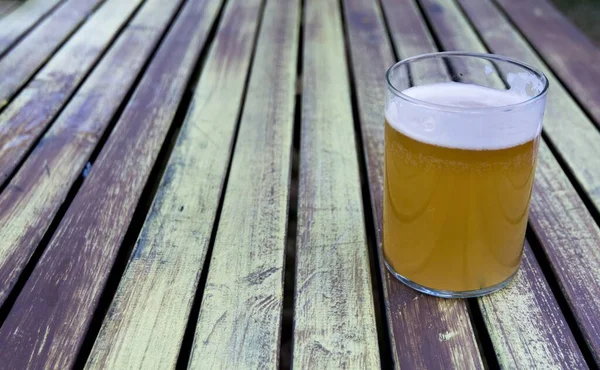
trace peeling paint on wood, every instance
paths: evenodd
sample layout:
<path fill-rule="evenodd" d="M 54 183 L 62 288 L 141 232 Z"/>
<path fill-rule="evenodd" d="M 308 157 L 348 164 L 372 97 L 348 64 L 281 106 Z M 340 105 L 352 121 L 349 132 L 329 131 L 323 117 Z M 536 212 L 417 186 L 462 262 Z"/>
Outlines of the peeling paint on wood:
<path fill-rule="evenodd" d="M 547 0 L 524 1 L 520 0 L 498 0 L 495 2 L 501 6 L 521 32 L 561 79 L 562 83 L 569 89 L 590 114 L 600 128 L 600 63 L 600 52 L 594 43 L 574 25 L 554 6 Z"/>
<path fill-rule="evenodd" d="M 302 114 L 299 185 L 298 225 L 294 324 L 293 367 L 300 369 L 372 369 L 380 367 L 377 333 L 373 305 L 373 298 L 358 166 L 350 93 L 339 2 L 335 0 L 309 0 L 305 3 Z"/>
<path fill-rule="evenodd" d="M 242 96 L 257 27 L 261 0 L 235 0 L 229 2 L 197 87 L 179 137 L 170 159 L 152 207 L 139 238 L 86 366 L 91 369 L 120 368 L 165 369 L 175 367 L 206 254 L 229 161 Z M 268 276 L 255 276 L 251 281 L 257 284 Z"/>
<path fill-rule="evenodd" d="M 387 307 L 387 316 L 395 364 L 396 368 L 444 368 L 453 367 L 481 369 L 483 366 L 469 317 L 465 301 L 436 299 L 419 293 L 405 286 L 388 273 L 384 266 L 380 264 Z M 351 56 L 358 101 L 358 108 L 363 136 L 364 153 L 366 158 L 378 245 L 381 241 L 383 165 L 383 136 L 384 120 L 383 113 L 386 89 L 384 73 L 394 62 L 393 56 L 377 3 L 369 0 L 345 0 L 346 25 L 349 37 Z M 440 341 L 439 337 L 443 333 L 455 333 L 445 341 Z M 399 19 L 393 19 L 394 23 L 402 21 Z M 379 250 L 379 260 L 383 258 Z"/>
<path fill-rule="evenodd" d="M 54 118 L 92 66 L 102 55 L 120 29 L 127 21 L 132 12 L 139 6 L 142 0 L 109 0 L 94 13 L 75 35 L 57 52 L 5 109 L 0 116 L 0 185 L 4 182 L 22 160 L 31 147 Z"/>
<path fill-rule="evenodd" d="M 0 273 L 0 304 L 3 303 L 67 195 L 70 187 L 81 173 L 91 154 L 141 69 L 175 12 L 179 3 L 149 0 L 87 79 L 0 195 L 0 241 Z"/>
<path fill-rule="evenodd" d="M 89 15 L 103 0 L 70 0 L 61 6 L 44 20 L 15 47 L 0 59 L 0 75 L 2 79 L 0 86 L 0 108 L 7 104 L 9 98 L 35 73 L 35 71 L 50 58 L 52 54 L 86 19 Z M 0 23 L 4 23 L 4 19 Z"/>
<path fill-rule="evenodd" d="M 596 208 L 600 209 L 600 144 L 600 133 L 554 75 L 520 35 L 488 0 L 460 0 L 461 5 L 492 52 L 502 54 L 516 58 L 539 68 L 548 78 L 550 85 L 544 121 L 544 130 L 578 181 L 594 202 Z M 477 49 L 467 49 L 475 51 L 486 49 L 481 46 Z"/>
<path fill-rule="evenodd" d="M 221 0 L 187 2 L 162 43 L 95 162 L 93 167 L 70 206 L 0 330 L 0 363 L 10 368 L 48 368 L 65 369 L 73 366 L 101 294 L 142 192 L 179 105 L 189 79 L 220 7 Z M 48 333 L 42 338 L 35 335 L 42 332 Z M 154 18 L 165 15 L 154 14 Z M 22 336 L 13 335 L 18 331 Z"/>
<path fill-rule="evenodd" d="M 300 2 L 295 0 L 269 0 L 266 4 L 232 163 L 200 311 L 189 368 L 232 369 L 274 369 L 278 367 L 283 295 L 284 250 L 286 243 L 287 217 L 291 171 L 291 155 L 294 112 L 297 55 L 300 19 Z"/>
<path fill-rule="evenodd" d="M 17 0 L 8 2 L 4 5 L 6 10 L 12 11 L 4 16 L 0 15 L 0 56 L 16 41 L 24 34 L 37 24 L 39 20 L 59 5 L 63 0 L 33 0 L 23 1 Z"/>

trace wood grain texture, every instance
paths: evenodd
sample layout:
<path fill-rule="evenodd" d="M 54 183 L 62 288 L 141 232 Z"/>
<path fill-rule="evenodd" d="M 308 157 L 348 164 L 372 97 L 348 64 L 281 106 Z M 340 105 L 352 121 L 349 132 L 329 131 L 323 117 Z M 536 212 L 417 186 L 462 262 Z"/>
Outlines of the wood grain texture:
<path fill-rule="evenodd" d="M 539 239 L 556 277 L 596 362 L 600 364 L 600 282 L 600 230 L 557 162 L 556 162 L 547 146 L 541 144 L 530 212 L 530 223 Z"/>
<path fill-rule="evenodd" d="M 231 152 L 242 94 L 251 57 L 262 1 L 233 0 L 229 2 L 194 95 L 192 102 L 151 209 L 90 356 L 86 367 L 90 369 L 115 368 L 167 369 L 175 367 L 184 333 L 209 244 Z"/>
<path fill-rule="evenodd" d="M 296 67 L 300 18 L 300 2 L 295 0 L 269 0 L 266 5 L 258 41 L 225 196 L 196 329 L 189 368 L 231 369 L 273 369 L 278 367 L 283 293 L 284 250 L 286 243 L 286 235 L 295 93 Z"/>
<path fill-rule="evenodd" d="M 0 240 L 4 241 L 0 246 L 0 304 L 2 304 L 49 226 L 54 216 L 65 199 L 72 184 L 80 175 L 96 145 L 148 57 L 174 14 L 178 4 L 159 0 L 152 0 L 146 3 L 115 44 L 108 52 L 33 151 L 20 169 L 0 195 Z"/>
<path fill-rule="evenodd" d="M 538 160 L 538 166 L 531 205 L 530 221 L 537 233 L 550 233 L 543 243 L 546 254 L 563 253 L 564 247 L 583 249 L 586 257 L 576 261 L 555 258 L 551 261 L 556 272 L 568 285 L 562 285 L 574 311 L 579 312 L 576 316 L 580 325 L 586 332 L 586 337 L 592 348 L 597 352 L 599 336 L 596 328 L 600 325 L 597 320 L 600 316 L 600 302 L 595 302 L 593 297 L 599 295 L 600 269 L 599 251 L 592 247 L 592 242 L 582 243 L 581 240 L 596 240 L 598 229 L 593 225 L 593 221 L 563 172 L 544 142 L 542 140 Z M 421 0 L 441 42 L 447 49 L 461 49 L 485 52 L 485 49 L 456 6 L 448 2 L 440 2 L 432 0 Z M 491 36 L 501 38 L 514 32 L 506 23 L 499 23 L 491 12 L 474 12 L 473 6 L 477 6 L 481 9 L 493 10 L 489 2 L 469 0 L 459 0 L 473 23 L 477 26 L 484 41 L 489 45 L 494 45 Z M 565 127 L 565 112 L 558 112 L 552 106 L 557 99 L 555 94 L 552 102 L 549 98 L 544 125 L 545 131 L 549 125 Z M 535 346 L 529 350 L 515 346 L 513 350 L 520 350 L 511 355 L 515 361 L 524 358 L 522 352 L 527 352 L 531 356 L 538 355 L 543 356 L 546 350 L 539 352 L 540 348 Z M 529 335 L 536 335 L 540 338 L 550 337 L 555 327 L 537 327 L 529 326 Z M 562 354 L 554 360 L 571 358 L 570 349 L 559 342 L 553 342 L 554 351 L 561 350 Z M 550 231 L 563 229 L 562 223 L 569 225 L 574 232 L 570 237 L 563 237 L 557 245 L 559 235 L 554 234 Z M 567 200 L 578 203 L 569 207 L 570 215 L 563 211 Z M 555 221 L 541 225 L 540 217 L 549 217 Z M 554 199 L 553 208 L 542 204 L 545 199 Z M 552 85 L 552 89 L 563 91 L 565 95 L 564 99 L 570 99 L 559 86 Z M 589 162 L 581 161 L 581 169 L 591 164 Z M 519 45 L 512 40 L 504 45 Z M 581 302 L 579 297 L 587 297 L 586 302 Z M 587 127 L 595 131 L 593 126 L 587 122 Z M 579 218 L 580 222 L 574 222 L 573 217 Z M 502 347 L 502 342 L 495 342 L 498 346 Z M 557 186 L 562 190 L 558 191 L 553 186 Z"/>
<path fill-rule="evenodd" d="M 600 52 L 594 43 L 547 0 L 496 0 L 506 13 L 523 34 L 559 77 L 561 81 L 574 95 L 592 117 L 596 124 L 600 127 L 600 65 L 598 61 L 600 57 Z"/>
<path fill-rule="evenodd" d="M 479 305 L 501 367 L 507 369 L 587 369 L 587 365 L 552 292 L 528 243 L 526 241 L 522 264 L 513 281 L 505 288 L 496 293 L 478 299 Z"/>
<path fill-rule="evenodd" d="M 17 368 L 36 367 L 63 369 L 73 366 L 95 309 L 144 187 L 175 114 L 187 84 L 221 4 L 221 0 L 207 1 L 187 1 L 158 50 L 83 184 L 70 206 L 0 330 L 0 362 Z"/>
<path fill-rule="evenodd" d="M 0 59 L 0 76 L 2 76 L 2 84 L 0 84 L 0 108 L 6 105 L 8 101 L 27 81 L 35 72 L 41 66 L 50 58 L 52 54 L 86 19 L 103 0 L 72 0 L 65 3 L 43 21 L 16 46 Z"/>
<path fill-rule="evenodd" d="M 305 2 L 304 31 L 302 117 L 299 184 L 298 228 L 296 251 L 296 283 L 294 321 L 293 367 L 297 369 L 369 369 L 380 368 L 379 352 L 368 254 L 353 119 L 340 9 L 338 0 L 309 0 Z"/>
<path fill-rule="evenodd" d="M 380 248 L 378 248 L 391 341 L 396 368 L 483 368 L 482 362 L 469 317 L 465 301 L 436 299 L 419 293 L 405 286 L 388 273 L 384 266 Z M 379 9 L 375 1 L 365 0 L 346 0 L 344 4 L 347 32 L 349 36 L 353 72 L 358 101 L 358 109 L 368 173 L 378 245 L 381 246 L 383 163 L 383 136 L 384 120 L 383 113 L 386 89 L 384 73 L 394 62 L 393 55 Z M 401 22 L 397 18 L 393 22 Z"/>
<path fill-rule="evenodd" d="M 11 12 L 1 18 L 0 22 L 0 56 L 14 43 L 28 31 L 43 17 L 57 7 L 63 0 L 30 0 L 26 1 L 14 1 L 2 2 L 0 6 L 4 6 L 6 10 Z"/>
<path fill-rule="evenodd" d="M 502 54 L 513 57 L 535 66 L 546 75 L 550 83 L 544 121 L 544 130 L 554 147 L 559 151 L 561 156 L 579 183 L 588 194 L 594 203 L 596 207 L 600 209 L 600 137 L 600 133 L 557 79 L 515 30 L 489 0 L 482 1 L 474 0 L 460 0 L 460 4 L 491 52 Z M 459 37 L 455 38 L 456 42 L 450 48 L 457 48 L 474 51 L 486 51 L 482 44 L 475 37 L 473 31 L 469 30 L 470 36 Z M 443 11 L 436 13 L 442 15 Z"/>
<path fill-rule="evenodd" d="M 90 69 L 97 61 L 135 9 L 139 6 L 142 0 L 109 0 L 104 4 L 34 77 L 6 108 L 0 116 L 0 185 L 4 183 L 63 106 Z"/>

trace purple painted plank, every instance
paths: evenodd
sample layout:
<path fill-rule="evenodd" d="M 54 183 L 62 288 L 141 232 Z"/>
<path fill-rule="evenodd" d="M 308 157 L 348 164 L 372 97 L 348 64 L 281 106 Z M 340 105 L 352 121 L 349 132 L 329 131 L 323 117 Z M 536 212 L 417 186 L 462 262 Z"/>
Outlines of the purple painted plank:
<path fill-rule="evenodd" d="M 445 300 L 423 295 L 405 286 L 388 273 L 383 264 L 380 262 L 387 312 L 387 317 L 396 368 L 484 368 L 474 335 L 465 300 Z M 381 245 L 383 164 L 383 135 L 384 121 L 383 112 L 386 88 L 384 77 L 385 70 L 395 62 L 377 2 L 372 0 L 346 0 L 344 6 L 347 32 L 349 37 L 352 66 L 358 98 L 358 107 L 369 181 L 378 245 Z M 454 333 L 448 340 L 439 340 L 442 333 Z M 381 253 L 378 260 L 383 261 Z M 402 22 L 398 18 L 393 22 Z"/>
<path fill-rule="evenodd" d="M 0 75 L 2 79 L 0 86 L 0 108 L 6 105 L 10 97 L 34 74 L 36 70 L 48 60 L 52 54 L 72 33 L 78 27 L 86 20 L 88 15 L 104 0 L 71 0 L 62 5 L 29 34 L 16 46 L 0 59 Z"/>
<path fill-rule="evenodd" d="M 600 62 L 600 50 L 575 26 L 558 10 L 547 0 L 496 0 L 514 23 L 560 78 L 562 83 L 566 85 L 592 117 L 598 127 L 600 127 Z"/>
<path fill-rule="evenodd" d="M 89 157 L 118 108 L 178 7 L 178 2 L 164 4 L 161 0 L 149 0 L 88 78 L 0 196 L 0 251 L 0 304 L 3 303 L 67 195 L 70 187 L 79 176 Z"/>
<path fill-rule="evenodd" d="M 0 363 L 16 368 L 38 367 L 65 368 L 73 366 L 112 266 L 148 177 L 174 117 L 189 79 L 215 19 L 222 1 L 189 0 L 155 56 L 84 183 L 73 201 L 0 331 Z"/>

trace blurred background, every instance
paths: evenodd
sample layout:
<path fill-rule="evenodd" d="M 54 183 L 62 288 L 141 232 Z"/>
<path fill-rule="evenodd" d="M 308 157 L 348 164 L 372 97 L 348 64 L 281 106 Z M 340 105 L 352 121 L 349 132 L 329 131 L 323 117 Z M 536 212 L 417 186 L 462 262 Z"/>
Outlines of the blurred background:
<path fill-rule="evenodd" d="M 600 0 L 552 0 L 553 3 L 577 25 L 581 29 L 600 47 Z"/>

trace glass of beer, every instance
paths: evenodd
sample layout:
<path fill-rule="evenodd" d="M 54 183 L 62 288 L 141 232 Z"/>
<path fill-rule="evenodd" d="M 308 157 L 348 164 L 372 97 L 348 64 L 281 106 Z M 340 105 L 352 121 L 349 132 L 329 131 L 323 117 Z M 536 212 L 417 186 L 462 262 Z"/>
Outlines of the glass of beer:
<path fill-rule="evenodd" d="M 507 285 L 518 270 L 522 255 L 548 83 L 547 78 L 539 71 L 518 61 L 496 55 L 455 52 L 444 52 L 413 57 L 397 63 L 386 72 L 388 92 L 385 109 L 385 154 L 383 236 L 383 252 L 387 268 L 398 280 L 419 291 L 440 297 L 457 298 L 481 296 L 495 291 Z"/>

